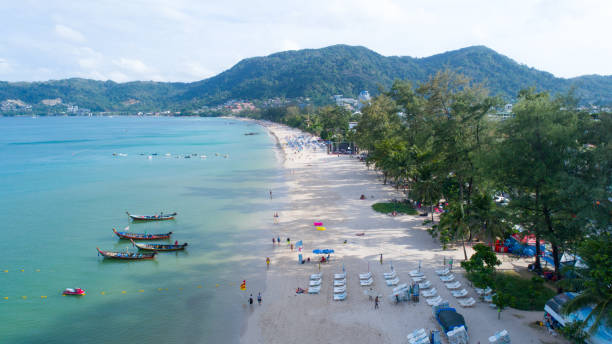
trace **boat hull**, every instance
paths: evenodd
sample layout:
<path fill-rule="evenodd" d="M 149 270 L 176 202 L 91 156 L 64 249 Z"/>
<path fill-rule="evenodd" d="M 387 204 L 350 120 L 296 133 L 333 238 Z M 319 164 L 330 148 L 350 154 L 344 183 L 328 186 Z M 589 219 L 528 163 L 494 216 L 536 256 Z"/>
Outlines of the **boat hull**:
<path fill-rule="evenodd" d="M 113 228 L 113 232 L 121 239 L 130 240 L 162 240 L 169 239 L 173 232 L 157 234 L 136 233 L 120 232 Z"/>
<path fill-rule="evenodd" d="M 188 244 L 186 243 L 179 245 L 175 245 L 169 244 L 171 245 L 157 244 L 138 244 L 133 241 L 132 240 L 133 245 L 137 247 L 139 250 L 148 251 L 161 252 L 180 251 L 185 249 Z"/>
<path fill-rule="evenodd" d="M 119 252 L 103 251 L 97 248 L 98 253 L 104 257 L 104 258 L 120 260 L 147 260 L 154 259 L 157 252 L 147 253 L 127 253 Z"/>
<path fill-rule="evenodd" d="M 135 215 L 127 213 L 130 218 L 134 221 L 156 221 L 173 220 L 177 214 L 176 212 L 174 213 L 165 215 L 161 214 L 151 215 Z"/>

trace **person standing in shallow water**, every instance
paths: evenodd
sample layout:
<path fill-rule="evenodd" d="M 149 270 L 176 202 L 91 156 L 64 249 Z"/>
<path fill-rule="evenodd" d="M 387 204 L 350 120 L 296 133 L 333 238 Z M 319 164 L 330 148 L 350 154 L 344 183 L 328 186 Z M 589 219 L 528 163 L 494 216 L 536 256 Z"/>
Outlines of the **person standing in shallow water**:
<path fill-rule="evenodd" d="M 249 304 L 252 305 L 253 303 L 253 297 L 251 293 L 249 299 Z"/>
<path fill-rule="evenodd" d="M 262 299 L 261 292 L 259 292 L 257 299 L 258 300 L 258 304 L 261 305 L 262 301 Z"/>

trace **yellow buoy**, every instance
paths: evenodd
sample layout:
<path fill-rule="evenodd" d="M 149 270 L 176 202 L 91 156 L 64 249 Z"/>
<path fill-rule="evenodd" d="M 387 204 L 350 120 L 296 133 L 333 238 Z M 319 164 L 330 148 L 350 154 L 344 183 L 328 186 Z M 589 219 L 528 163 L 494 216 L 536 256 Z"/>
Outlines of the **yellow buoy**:
<path fill-rule="evenodd" d="M 200 285 L 198 285 L 197 288 L 202 288 L 202 286 Z"/>
<path fill-rule="evenodd" d="M 4 270 L 5 273 L 8 273 L 8 270 Z"/>
<path fill-rule="evenodd" d="M 8 297 L 4 297 L 5 301 L 6 300 L 10 299 Z"/>
<path fill-rule="evenodd" d="M 37 269 L 34 271 L 39 272 L 40 272 L 40 269 Z"/>
<path fill-rule="evenodd" d="M 138 292 L 145 292 L 143 291 L 145 290 L 142 289 L 138 290 Z"/>
<path fill-rule="evenodd" d="M 158 291 L 162 291 L 162 288 L 158 288 Z"/>
<path fill-rule="evenodd" d="M 41 296 L 41 299 L 45 299 L 48 297 L 46 296 Z"/>
<path fill-rule="evenodd" d="M 22 296 L 22 299 L 25 299 L 23 300 L 27 299 L 27 296 Z"/>
<path fill-rule="evenodd" d="M 325 231 L 326 229 L 326 227 L 317 226 L 316 229 L 316 230 L 321 231 Z"/>
<path fill-rule="evenodd" d="M 19 270 L 22 272 L 24 272 L 24 269 Z"/>
<path fill-rule="evenodd" d="M 103 291 L 102 290 L 101 295 L 105 295 L 105 292 Z"/>
<path fill-rule="evenodd" d="M 219 284 L 216 284 L 215 287 L 219 287 Z"/>
<path fill-rule="evenodd" d="M 127 292 L 126 291 L 122 291 L 122 294 L 126 294 Z"/>
<path fill-rule="evenodd" d="M 167 288 L 163 289 L 167 291 L 169 289 Z"/>

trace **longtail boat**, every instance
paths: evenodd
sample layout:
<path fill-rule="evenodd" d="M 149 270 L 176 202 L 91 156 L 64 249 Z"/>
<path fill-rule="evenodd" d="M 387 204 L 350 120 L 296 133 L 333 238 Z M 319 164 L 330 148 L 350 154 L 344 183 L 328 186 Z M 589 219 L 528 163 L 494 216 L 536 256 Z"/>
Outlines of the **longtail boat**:
<path fill-rule="evenodd" d="M 136 233 L 124 232 L 119 232 L 113 227 L 113 231 L 119 238 L 129 240 L 160 240 L 169 239 L 173 232 L 164 233 L 158 234 Z"/>
<path fill-rule="evenodd" d="M 103 251 L 97 248 L 99 254 L 106 258 L 124 260 L 138 260 L 153 259 L 158 252 L 146 253 L 121 252 Z"/>
<path fill-rule="evenodd" d="M 177 214 L 176 212 L 169 214 L 163 214 L 163 213 L 152 215 L 135 215 L 131 214 L 128 212 L 126 212 L 127 214 L 132 220 L 137 221 L 153 221 L 170 220 L 174 219 L 174 218 Z"/>
<path fill-rule="evenodd" d="M 187 243 L 181 244 L 139 244 L 135 243 L 132 239 L 132 244 L 140 250 L 153 251 L 175 251 L 184 250 L 185 248 L 188 244 Z"/>

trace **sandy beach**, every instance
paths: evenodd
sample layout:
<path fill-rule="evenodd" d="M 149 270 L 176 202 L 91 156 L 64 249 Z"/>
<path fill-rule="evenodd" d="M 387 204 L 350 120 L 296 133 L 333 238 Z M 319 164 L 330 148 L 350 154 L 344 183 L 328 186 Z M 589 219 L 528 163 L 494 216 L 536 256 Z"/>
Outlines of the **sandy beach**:
<path fill-rule="evenodd" d="M 285 209 L 279 212 L 279 225 L 270 220 L 270 238 L 280 235 L 282 244 L 273 246 L 270 239 L 269 254 L 272 263 L 266 273 L 266 288 L 261 306 L 255 306 L 241 339 L 242 343 L 407 343 L 406 335 L 416 329 L 423 328 L 427 330 L 440 329 L 422 295 L 419 303 L 403 302 L 396 304 L 389 299 L 393 288 L 386 285 L 382 272 L 389 272 L 392 264 L 402 283 L 411 283 L 409 271 L 417 269 L 420 261 L 425 276 L 445 299 L 465 317 L 471 343 L 488 343 L 488 337 L 503 329 L 508 330 L 513 343 L 567 343 L 562 339 L 552 336 L 544 329 L 533 324 L 542 318 L 543 312 L 529 312 L 510 309 L 504 310 L 499 321 L 497 311 L 479 300 L 472 308 L 462 308 L 433 270 L 440 269 L 445 259 L 454 258 L 453 273 L 469 292 L 468 296 L 477 299 L 477 295 L 464 277 L 458 263 L 464 258 L 461 246 L 444 250 L 427 232 L 422 217 L 403 215 L 394 217 L 374 212 L 370 206 L 375 203 L 405 196 L 389 186 L 383 185 L 380 175 L 353 157 L 328 155 L 324 149 L 298 149 L 290 144 L 300 137 L 307 138 L 308 134 L 281 125 L 259 121 L 276 137 L 284 153 L 284 165 L 289 192 L 285 200 Z M 312 254 L 312 250 L 318 248 L 331 248 L 335 250 L 330 262 L 319 265 L 323 275 L 320 294 L 296 294 L 296 287 L 307 289 L 310 274 L 319 273 L 318 255 Z M 374 302 L 363 292 L 370 287 L 360 287 L 358 273 L 372 272 L 374 280 L 372 287 L 382 298 L 380 308 L 374 310 Z M 343 301 L 333 301 L 333 274 L 342 272 L 343 265 L 347 274 L 347 298 Z M 303 257 L 314 259 L 311 263 L 298 264 L 296 248 L 292 251 L 285 241 L 288 236 L 294 244 L 298 239 L 304 242 Z M 501 268 L 509 269 L 525 264 L 525 261 L 513 261 L 506 258 Z M 325 231 L 316 231 L 312 223 L 321 221 L 327 227 Z M 366 196 L 365 200 L 359 199 L 362 194 Z M 379 262 L 383 253 L 383 264 Z"/>

